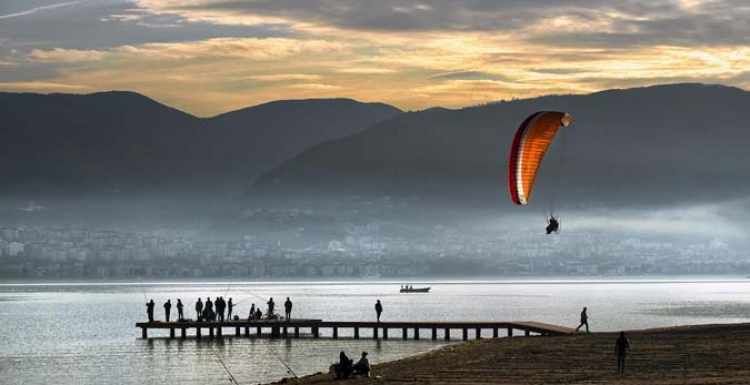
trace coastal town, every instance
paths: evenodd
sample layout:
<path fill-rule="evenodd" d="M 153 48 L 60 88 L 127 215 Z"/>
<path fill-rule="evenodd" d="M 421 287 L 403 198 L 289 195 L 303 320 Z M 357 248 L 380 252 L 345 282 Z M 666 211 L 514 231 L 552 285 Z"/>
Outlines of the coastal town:
<path fill-rule="evenodd" d="M 540 237 L 539 233 L 506 233 L 490 241 L 473 239 L 439 228 L 422 237 L 383 235 L 376 223 L 358 227 L 339 239 L 331 239 L 302 247 L 278 241 L 259 240 L 249 236 L 236 240 L 198 240 L 175 232 L 145 233 L 63 227 L 53 228 L 26 226 L 0 226 L 0 277 L 19 279 L 128 279 L 132 278 L 193 279 L 224 277 L 238 279 L 282 279 L 286 278 L 327 279 L 409 277 L 489 277 L 673 275 L 750 275 L 750 252 L 717 240 L 697 240 L 689 244 L 653 241 L 630 237 L 623 239 L 604 234 L 567 232 L 564 236 Z"/>

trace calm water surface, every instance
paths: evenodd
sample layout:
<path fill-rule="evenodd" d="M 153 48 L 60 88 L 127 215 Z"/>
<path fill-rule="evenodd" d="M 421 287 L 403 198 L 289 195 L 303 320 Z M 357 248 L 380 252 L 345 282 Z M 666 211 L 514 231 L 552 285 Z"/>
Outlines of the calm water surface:
<path fill-rule="evenodd" d="M 316 283 L 172 283 L 13 285 L 0 285 L 0 341 L 0 384 L 228 384 L 228 375 L 219 362 L 219 357 L 241 385 L 275 381 L 291 375 L 283 363 L 299 376 L 326 370 L 341 349 L 356 358 L 363 349 L 369 352 L 372 363 L 384 362 L 435 349 L 446 343 L 427 340 L 403 342 L 395 330 L 391 334 L 400 338 L 382 341 L 367 339 L 371 331 L 363 331 L 363 339 L 264 339 L 227 337 L 213 341 L 189 339 L 184 341 L 161 338 L 142 340 L 133 323 L 146 320 L 145 299 L 155 299 L 157 319 L 163 319 L 163 302 L 182 298 L 188 317 L 194 317 L 194 303 L 198 297 L 232 297 L 240 314 L 245 317 L 251 304 L 258 304 L 273 296 L 280 310 L 287 295 L 294 301 L 293 316 L 331 320 L 375 320 L 374 303 L 379 298 L 384 306 L 383 320 L 482 320 L 513 321 L 530 320 L 576 327 L 581 307 L 588 306 L 591 331 L 613 331 L 688 324 L 750 322 L 750 281 L 743 278 L 714 279 L 593 281 L 589 280 L 556 280 L 477 282 L 422 282 L 414 286 L 432 286 L 430 294 L 398 294 L 399 282 Z M 163 337 L 169 333 L 152 331 L 151 335 Z M 172 317 L 177 313 L 173 306 Z"/>

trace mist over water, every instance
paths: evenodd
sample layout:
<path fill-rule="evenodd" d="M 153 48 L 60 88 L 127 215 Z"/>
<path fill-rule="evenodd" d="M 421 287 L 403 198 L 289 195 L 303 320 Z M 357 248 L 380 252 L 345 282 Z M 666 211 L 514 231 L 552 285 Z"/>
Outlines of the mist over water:
<path fill-rule="evenodd" d="M 575 327 L 582 306 L 588 307 L 592 332 L 612 331 L 691 324 L 750 322 L 750 299 L 747 295 L 747 280 L 743 278 L 693 278 L 594 280 L 547 279 L 482 282 L 407 282 L 416 286 L 432 286 L 430 294 L 398 294 L 400 282 L 230 283 L 143 283 L 103 284 L 0 285 L 0 324 L 5 325 L 0 332 L 5 348 L 0 351 L 0 373 L 4 384 L 153 384 L 176 383 L 226 384 L 229 378 L 216 356 L 220 357 L 241 384 L 269 382 L 292 376 L 280 361 L 284 361 L 298 376 L 324 371 L 342 349 L 355 358 L 365 349 L 374 364 L 401 358 L 443 346 L 445 342 L 426 339 L 402 341 L 399 331 L 392 329 L 389 340 L 372 341 L 370 330 L 362 330 L 362 339 L 330 339 L 330 330 L 322 330 L 322 338 L 276 339 L 236 338 L 228 327 L 223 339 L 197 341 L 193 338 L 168 340 L 168 331 L 150 331 L 151 340 L 140 340 L 140 330 L 133 324 L 145 320 L 145 298 L 152 299 L 157 303 L 155 317 L 164 320 L 162 303 L 179 298 L 185 303 L 186 317 L 194 318 L 194 302 L 199 297 L 231 297 L 236 304 L 235 313 L 245 318 L 252 302 L 257 305 L 272 296 L 279 307 L 288 295 L 294 303 L 293 317 L 359 321 L 374 320 L 374 302 L 379 298 L 384 306 L 383 321 L 459 320 L 536 321 Z M 461 334 L 455 330 L 453 344 Z M 351 338 L 351 330 L 340 334 Z M 491 337 L 491 331 L 485 331 L 483 337 Z M 173 306 L 172 318 L 178 314 Z"/>

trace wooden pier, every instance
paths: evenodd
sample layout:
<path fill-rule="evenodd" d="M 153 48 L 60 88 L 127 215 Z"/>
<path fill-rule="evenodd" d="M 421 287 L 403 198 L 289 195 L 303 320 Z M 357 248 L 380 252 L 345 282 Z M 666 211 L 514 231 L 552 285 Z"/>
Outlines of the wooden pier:
<path fill-rule="evenodd" d="M 191 335 L 198 339 L 205 337 L 211 338 L 222 337 L 227 329 L 237 337 L 244 337 L 299 338 L 304 335 L 320 339 L 322 330 L 327 331 L 326 336 L 335 339 L 339 338 L 342 331 L 351 331 L 353 339 L 359 339 L 363 331 L 371 331 L 368 338 L 389 340 L 389 331 L 399 331 L 403 340 L 411 339 L 418 340 L 422 337 L 420 331 L 428 332 L 425 336 L 434 340 L 441 338 L 447 341 L 451 340 L 451 331 L 458 331 L 463 341 L 482 338 L 482 331 L 492 331 L 492 338 L 498 338 L 503 330 L 506 337 L 514 337 L 514 331 L 519 331 L 528 336 L 532 335 L 555 336 L 575 333 L 575 329 L 549 324 L 534 322 L 492 322 L 488 321 L 466 322 L 423 321 L 419 322 L 366 322 L 344 321 L 325 321 L 318 319 L 293 319 L 289 321 L 269 321 L 269 320 L 209 322 L 184 321 L 178 322 L 148 322 L 136 323 L 136 327 L 141 328 L 142 338 L 148 338 L 148 329 L 169 329 L 169 338 L 175 338 L 178 331 L 180 339 L 188 338 L 188 331 L 195 331 Z"/>

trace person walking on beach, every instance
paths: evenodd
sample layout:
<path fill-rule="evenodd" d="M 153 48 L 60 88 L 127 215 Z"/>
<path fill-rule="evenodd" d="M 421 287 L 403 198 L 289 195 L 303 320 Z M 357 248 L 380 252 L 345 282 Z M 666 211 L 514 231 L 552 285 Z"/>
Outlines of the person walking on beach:
<path fill-rule="evenodd" d="M 170 318 L 170 313 L 172 305 L 171 304 L 171 300 L 168 299 L 168 300 L 163 306 L 165 310 L 165 314 L 166 322 L 169 322 Z"/>
<path fill-rule="evenodd" d="M 618 374 L 625 374 L 625 359 L 628 353 L 630 346 L 629 340 L 625 337 L 625 333 L 621 332 L 619 337 L 616 341 L 615 348 L 615 354 L 617 355 L 618 365 Z"/>
<path fill-rule="evenodd" d="M 183 309 L 183 305 L 181 301 L 181 299 L 178 299 L 176 307 L 178 311 L 178 321 L 183 321 L 184 319 Z"/>
<path fill-rule="evenodd" d="M 377 300 L 377 301 L 375 305 L 375 309 L 377 317 L 377 322 L 380 322 L 380 318 L 383 310 L 380 300 Z"/>
<path fill-rule="evenodd" d="M 155 304 L 152 298 L 146 305 L 147 307 L 147 311 L 148 321 L 150 322 L 154 322 L 154 308 Z"/>
<path fill-rule="evenodd" d="M 196 317 L 196 318 L 199 322 L 201 320 L 203 316 L 202 311 L 203 313 L 203 304 L 200 298 L 199 296 L 199 298 L 195 305 Z"/>
<path fill-rule="evenodd" d="M 287 298 L 284 305 L 285 309 L 285 316 L 288 322 L 291 318 L 291 313 L 293 305 L 289 297 L 287 297 Z"/>
<path fill-rule="evenodd" d="M 589 329 L 587 311 L 587 309 L 588 308 L 584 307 L 580 315 L 580 324 L 576 329 L 576 333 L 584 324 L 586 328 L 586 332 L 589 333 Z"/>
<path fill-rule="evenodd" d="M 233 308 L 234 305 L 231 297 L 230 296 L 228 303 L 228 310 L 227 317 L 231 322 L 232 318 Z"/>

